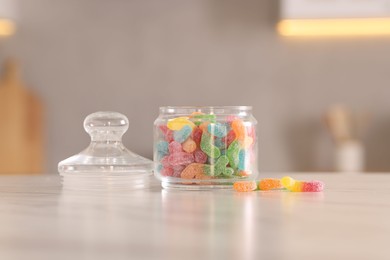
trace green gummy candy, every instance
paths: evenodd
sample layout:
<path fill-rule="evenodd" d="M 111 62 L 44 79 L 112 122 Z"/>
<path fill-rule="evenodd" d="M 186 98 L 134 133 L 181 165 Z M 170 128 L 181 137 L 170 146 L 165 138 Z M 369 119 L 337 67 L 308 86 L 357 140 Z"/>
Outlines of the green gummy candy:
<path fill-rule="evenodd" d="M 214 141 L 210 135 L 206 133 L 203 133 L 202 136 L 200 146 L 202 151 L 207 155 L 212 158 L 218 158 L 221 154 L 220 150 L 213 144 L 213 140 Z"/>
<path fill-rule="evenodd" d="M 229 167 L 227 167 L 223 170 L 222 174 L 225 176 L 231 177 L 234 173 L 234 169 Z"/>
<path fill-rule="evenodd" d="M 229 160 L 230 166 L 235 169 L 238 167 L 239 161 L 239 157 L 240 145 L 238 141 L 239 140 L 234 140 L 229 146 L 226 153 Z"/>

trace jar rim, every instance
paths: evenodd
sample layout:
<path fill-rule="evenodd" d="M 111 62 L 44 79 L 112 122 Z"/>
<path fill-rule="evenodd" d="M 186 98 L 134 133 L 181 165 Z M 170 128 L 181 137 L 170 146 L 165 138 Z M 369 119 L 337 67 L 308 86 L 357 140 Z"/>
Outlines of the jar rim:
<path fill-rule="evenodd" d="M 163 106 L 159 108 L 161 113 L 173 113 L 178 110 L 225 110 L 247 111 L 251 111 L 252 110 L 252 106 Z"/>

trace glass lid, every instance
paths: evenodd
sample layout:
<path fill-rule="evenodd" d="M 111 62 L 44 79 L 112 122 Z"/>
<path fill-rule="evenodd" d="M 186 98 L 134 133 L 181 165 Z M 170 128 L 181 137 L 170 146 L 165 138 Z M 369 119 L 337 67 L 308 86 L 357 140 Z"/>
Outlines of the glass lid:
<path fill-rule="evenodd" d="M 84 129 L 91 137 L 91 142 L 89 146 L 81 152 L 62 161 L 58 165 L 58 170 L 61 176 L 76 176 L 80 177 L 107 176 L 145 177 L 147 175 L 152 175 L 153 165 L 152 161 L 130 151 L 122 144 L 122 137 L 129 127 L 129 121 L 125 115 L 115 112 L 98 112 L 88 115 L 84 121 Z"/>

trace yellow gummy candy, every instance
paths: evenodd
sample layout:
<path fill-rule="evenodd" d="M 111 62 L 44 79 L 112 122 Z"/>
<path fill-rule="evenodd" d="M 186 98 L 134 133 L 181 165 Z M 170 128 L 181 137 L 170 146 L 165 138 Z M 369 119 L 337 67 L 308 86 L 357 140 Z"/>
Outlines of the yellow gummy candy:
<path fill-rule="evenodd" d="M 297 181 L 292 178 L 288 176 L 286 176 L 281 179 L 281 183 L 283 186 L 284 187 L 290 191 L 295 192 L 301 192 L 302 190 L 303 183 L 301 181 Z"/>
<path fill-rule="evenodd" d="M 171 119 L 168 121 L 167 126 L 170 130 L 179 130 L 186 125 L 188 125 L 192 128 L 196 126 L 195 125 L 192 121 L 188 120 L 190 118 L 186 117 L 176 117 L 178 118 Z"/>

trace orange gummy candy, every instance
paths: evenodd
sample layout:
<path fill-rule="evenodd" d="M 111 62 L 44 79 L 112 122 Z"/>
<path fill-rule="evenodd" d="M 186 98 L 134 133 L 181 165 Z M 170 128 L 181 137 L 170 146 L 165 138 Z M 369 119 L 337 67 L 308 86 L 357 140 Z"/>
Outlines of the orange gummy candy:
<path fill-rule="evenodd" d="M 182 148 L 185 152 L 189 153 L 193 153 L 196 150 L 197 146 L 195 141 L 191 138 L 189 138 L 182 144 Z"/>
<path fill-rule="evenodd" d="M 281 181 L 278 179 L 269 178 L 265 179 L 262 179 L 259 183 L 258 188 L 261 190 L 266 190 L 279 189 L 283 188 Z"/>
<path fill-rule="evenodd" d="M 242 120 L 238 119 L 236 119 L 232 121 L 231 126 L 235 134 L 237 139 L 242 140 L 244 140 L 246 136 L 246 131 L 245 126 Z"/>
<path fill-rule="evenodd" d="M 233 185 L 234 190 L 238 191 L 239 192 L 247 192 L 251 191 L 256 190 L 257 186 L 256 182 L 254 181 L 238 181 L 240 182 L 235 182 Z"/>

